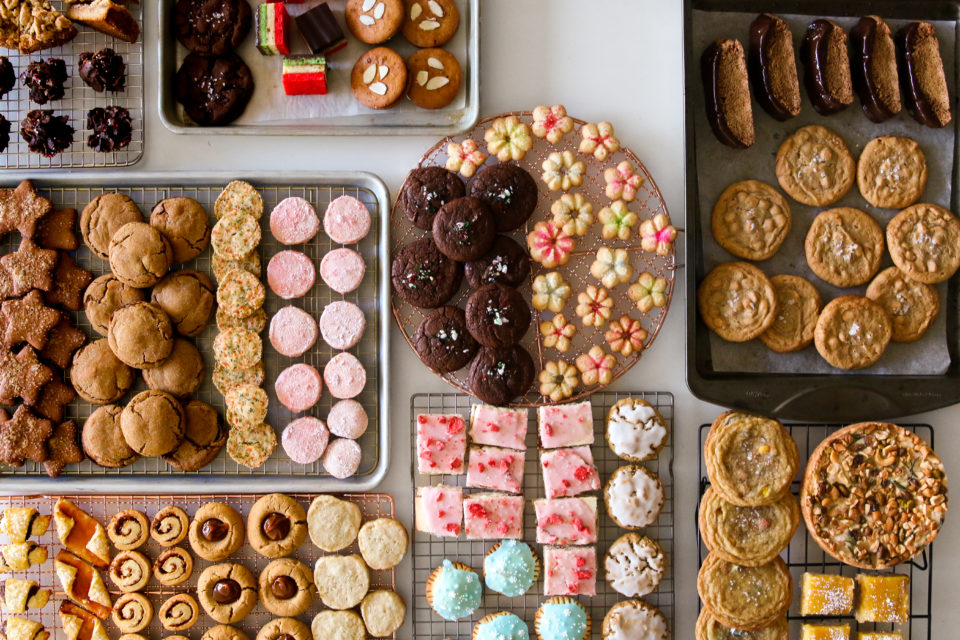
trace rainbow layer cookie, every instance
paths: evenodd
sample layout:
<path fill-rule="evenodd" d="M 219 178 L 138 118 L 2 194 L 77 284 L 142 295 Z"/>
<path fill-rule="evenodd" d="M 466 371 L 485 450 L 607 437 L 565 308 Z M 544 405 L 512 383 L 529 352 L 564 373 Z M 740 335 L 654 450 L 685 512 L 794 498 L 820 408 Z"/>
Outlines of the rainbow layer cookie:
<path fill-rule="evenodd" d="M 327 93 L 325 72 L 326 68 L 324 56 L 311 56 L 284 56 L 282 70 L 282 81 L 285 93 L 289 95 L 314 95 Z"/>
<path fill-rule="evenodd" d="M 473 444 L 489 445 L 521 450 L 526 450 L 525 438 L 527 431 L 528 418 L 526 409 L 516 409 L 501 407 L 496 407 L 484 404 L 473 404 L 471 414 L 469 435 Z"/>
<path fill-rule="evenodd" d="M 534 501 L 537 524 L 537 542 L 541 544 L 568 545 L 583 545 L 597 542 L 597 498 L 592 496 L 587 497 L 550 499 L 539 499 Z"/>
<path fill-rule="evenodd" d="M 518 539 L 522 538 L 523 528 L 523 510 L 524 500 L 522 496 L 512 496 L 496 493 L 482 493 L 469 495 L 463 501 L 464 529 L 468 538 L 477 539 L 498 539 L 509 538 Z"/>
<path fill-rule="evenodd" d="M 467 470 L 467 486 L 472 487 L 520 494 L 521 490 L 525 454 L 521 451 L 496 447 L 484 447 L 470 446 Z"/>
<path fill-rule="evenodd" d="M 593 415 L 591 402 L 585 401 L 580 403 L 545 406 L 540 407 L 538 411 L 540 444 L 542 448 L 548 449 L 592 444 L 594 440 Z"/>
<path fill-rule="evenodd" d="M 457 537 L 462 529 L 461 524 L 463 517 L 462 492 L 459 487 L 437 485 L 437 486 L 418 487 L 415 505 L 415 522 L 417 530 L 441 537 Z"/>
<path fill-rule="evenodd" d="M 595 546 L 581 547 L 569 547 L 547 546 L 544 549 L 544 596 L 565 595 L 583 595 L 592 596 L 596 594 L 596 579 L 597 567 Z"/>
<path fill-rule="evenodd" d="M 288 34 L 289 32 L 290 18 L 283 2 L 268 3 L 259 4 L 257 15 L 257 47 L 263 55 L 284 55 L 290 53 Z"/>
<path fill-rule="evenodd" d="M 548 498 L 556 498 L 568 496 L 574 496 L 585 492 L 599 490 L 601 484 L 598 471 L 595 465 L 590 446 L 580 446 L 571 448 L 553 449 L 543 449 L 540 453 L 540 458 L 545 490 Z"/>
<path fill-rule="evenodd" d="M 417 416 L 417 445 L 418 467 L 420 473 L 429 475 L 446 474 L 460 474 L 464 472 L 464 462 L 466 450 L 466 430 L 463 418 L 458 415 L 421 414 Z"/>

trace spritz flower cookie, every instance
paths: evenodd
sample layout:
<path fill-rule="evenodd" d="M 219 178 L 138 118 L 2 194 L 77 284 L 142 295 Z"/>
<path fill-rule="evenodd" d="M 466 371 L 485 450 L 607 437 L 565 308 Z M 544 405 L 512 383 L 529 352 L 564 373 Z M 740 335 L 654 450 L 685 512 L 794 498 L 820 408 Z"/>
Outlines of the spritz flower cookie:
<path fill-rule="evenodd" d="M 539 375 L 540 384 L 539 389 L 540 393 L 555 403 L 571 397 L 575 388 L 579 386 L 578 368 L 562 360 L 557 361 L 547 361 Z"/>
<path fill-rule="evenodd" d="M 561 226 L 565 233 L 581 236 L 585 235 L 594 221 L 593 210 L 593 205 L 579 193 L 565 193 L 551 205 L 551 211 L 554 224 Z"/>
<path fill-rule="evenodd" d="M 560 312 L 571 293 L 570 284 L 565 280 L 560 272 L 552 271 L 537 276 L 532 284 L 533 293 L 532 302 L 534 308 L 541 311 L 547 309 L 554 312 Z"/>
<path fill-rule="evenodd" d="M 615 356 L 607 353 L 598 345 L 593 345 L 588 352 L 577 357 L 576 366 L 581 373 L 581 377 L 584 385 L 589 386 L 597 384 L 606 385 L 613 381 L 613 371 L 617 361 Z"/>
<path fill-rule="evenodd" d="M 645 251 L 662 255 L 669 255 L 672 249 L 674 241 L 677 235 L 677 231 L 671 223 L 668 215 L 658 212 L 653 219 L 643 221 L 640 225 L 639 232 L 641 239 L 641 248 Z"/>
<path fill-rule="evenodd" d="M 527 236 L 527 242 L 531 258 L 541 264 L 546 268 L 552 269 L 567 263 L 574 245 L 574 237 L 552 222 L 541 221 L 536 223 L 533 229 Z"/>
<path fill-rule="evenodd" d="M 620 142 L 614 135 L 614 126 L 608 122 L 601 122 L 597 124 L 589 123 L 582 126 L 580 131 L 582 138 L 579 147 L 580 152 L 593 156 L 600 161 L 604 161 L 610 153 L 614 153 L 620 149 Z"/>
<path fill-rule="evenodd" d="M 575 158 L 572 151 L 566 150 L 562 152 L 552 152 L 542 164 L 542 179 L 551 191 L 561 190 L 566 191 L 575 186 L 580 186 L 583 182 L 586 169 L 584 162 Z"/>
<path fill-rule="evenodd" d="M 478 143 L 472 139 L 467 139 L 460 143 L 452 142 L 448 145 L 446 150 L 448 157 L 445 166 L 447 170 L 460 173 L 463 177 L 468 178 L 472 177 L 475 173 L 477 168 L 483 164 L 487 157 L 480 149 Z"/>
<path fill-rule="evenodd" d="M 628 282 L 634 273 L 627 251 L 621 248 L 613 249 L 606 247 L 601 247 L 597 252 L 595 261 L 591 264 L 590 273 L 596 278 L 607 288 L 613 288 L 619 284 Z"/>
<path fill-rule="evenodd" d="M 558 313 L 549 321 L 542 321 L 539 328 L 540 332 L 543 337 L 543 346 L 550 348 L 554 348 L 560 352 L 565 352 L 569 349 L 571 340 L 576 333 L 576 326 L 568 321 L 563 313 Z"/>
<path fill-rule="evenodd" d="M 621 240 L 628 240 L 631 236 L 633 227 L 637 225 L 638 219 L 636 213 L 629 211 L 625 202 L 621 200 L 617 200 L 609 206 L 601 209 L 598 214 L 598 220 L 603 225 L 601 234 L 604 239 L 612 239 L 617 238 Z"/>
<path fill-rule="evenodd" d="M 604 172 L 604 178 L 606 182 L 605 194 L 612 200 L 622 200 L 629 203 L 635 200 L 638 190 L 645 182 L 644 177 L 636 173 L 631 162 L 624 160 L 615 167 L 607 168 Z"/>
<path fill-rule="evenodd" d="M 663 278 L 657 278 L 648 272 L 643 272 L 639 277 L 638 281 L 629 287 L 627 294 L 641 312 L 646 313 L 657 307 L 663 307 L 666 302 L 666 280 Z"/>
<path fill-rule="evenodd" d="M 611 350 L 626 357 L 642 351 L 644 343 L 648 336 L 648 332 L 643 328 L 640 321 L 634 319 L 627 315 L 623 315 L 619 320 L 613 320 L 604 335 L 605 340 L 610 346 Z"/>
<path fill-rule="evenodd" d="M 589 285 L 584 292 L 578 293 L 578 304 L 575 310 L 585 326 L 594 326 L 599 327 L 606 323 L 610 318 L 613 305 L 613 300 L 605 288 Z"/>
<path fill-rule="evenodd" d="M 564 105 L 555 105 L 550 107 L 544 106 L 538 106 L 532 111 L 533 123 L 531 129 L 535 136 L 546 139 L 553 144 L 557 144 L 565 134 L 573 131 L 574 122 L 567 114 Z"/>
<path fill-rule="evenodd" d="M 484 138 L 487 143 L 488 152 L 497 156 L 501 163 L 510 160 L 518 161 L 522 159 L 532 146 L 532 142 L 527 125 L 519 120 L 516 116 L 508 116 L 504 118 L 496 118 L 484 134 Z"/>

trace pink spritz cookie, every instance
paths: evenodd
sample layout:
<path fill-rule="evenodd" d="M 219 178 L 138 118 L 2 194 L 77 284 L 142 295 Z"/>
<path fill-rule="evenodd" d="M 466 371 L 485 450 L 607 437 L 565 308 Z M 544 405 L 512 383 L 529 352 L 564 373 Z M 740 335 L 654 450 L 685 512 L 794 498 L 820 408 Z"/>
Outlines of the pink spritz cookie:
<path fill-rule="evenodd" d="M 306 363 L 298 363 L 284 369 L 277 377 L 275 383 L 275 390 L 278 400 L 291 411 L 295 413 L 305 411 L 313 407 L 318 401 L 321 395 L 323 386 L 321 375 L 317 369 Z"/>
<path fill-rule="evenodd" d="M 339 438 L 331 441 L 323 454 L 322 463 L 325 470 L 335 478 L 344 479 L 356 473 L 361 460 L 361 447 L 355 440 L 344 438 Z"/>
<path fill-rule="evenodd" d="M 354 197 L 345 195 L 337 198 L 329 204 L 324 215 L 323 222 L 325 232 L 334 241 L 341 244 L 354 244 L 365 238 L 370 229 L 371 221 L 371 216 L 365 205 Z"/>
<path fill-rule="evenodd" d="M 269 286 L 275 294 L 284 299 L 298 298 L 307 294 L 315 282 L 316 273 L 312 262 L 308 256 L 299 251 L 285 250 L 277 253 L 270 259 L 267 269 L 267 278 Z"/>
<path fill-rule="evenodd" d="M 365 264 L 362 256 L 354 250 L 347 248 L 338 248 L 327 253 L 322 259 L 320 265 L 320 273 L 323 280 L 330 288 L 342 294 L 355 290 L 361 283 L 365 274 Z"/>
<path fill-rule="evenodd" d="M 352 353 L 342 352 L 332 358 L 325 367 L 323 373 L 323 379 L 332 396 L 339 399 L 353 398 L 362 392 L 366 382 L 366 375 L 363 365 Z"/>
<path fill-rule="evenodd" d="M 269 339 L 275 350 L 282 355 L 293 357 L 300 356 L 315 344 L 318 334 L 317 324 L 311 315 L 296 307 L 287 306 L 278 310 L 271 320 L 269 330 Z"/>
<path fill-rule="evenodd" d="M 351 399 L 345 399 L 339 401 L 331 407 L 327 417 L 327 425 L 332 435 L 345 438 L 356 439 L 364 434 L 368 426 L 368 416 L 360 403 Z"/>
<path fill-rule="evenodd" d="M 311 416 L 306 416 L 295 420 L 286 426 L 282 433 L 281 440 L 283 448 L 289 458 L 293 461 L 300 464 L 310 464 L 319 459 L 327 447 L 329 432 L 323 421 Z"/>
<path fill-rule="evenodd" d="M 344 350 L 351 348 L 360 340 L 365 329 L 365 318 L 362 310 L 352 302 L 344 301 L 336 301 L 327 305 L 321 314 L 319 321 L 319 327 L 324 341 L 335 349 Z"/>
<path fill-rule="evenodd" d="M 287 245 L 299 244 L 307 242 L 315 236 L 319 228 L 319 219 L 313 206 L 305 199 L 298 197 L 288 197 L 278 203 L 271 212 L 269 223 L 271 231 L 278 242 Z"/>

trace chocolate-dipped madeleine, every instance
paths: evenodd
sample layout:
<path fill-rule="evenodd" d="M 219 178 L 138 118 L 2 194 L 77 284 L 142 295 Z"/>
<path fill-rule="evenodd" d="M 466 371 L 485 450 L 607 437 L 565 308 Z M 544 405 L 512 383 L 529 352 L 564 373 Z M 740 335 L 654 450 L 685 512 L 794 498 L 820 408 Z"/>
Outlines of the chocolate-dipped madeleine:
<path fill-rule="evenodd" d="M 951 121 L 951 114 L 947 83 L 940 53 L 939 41 L 934 26 L 927 22 L 913 22 L 899 30 L 896 36 L 897 54 L 900 67 L 900 75 L 903 98 L 910 113 L 920 123 L 930 127 L 943 127 Z"/>
<path fill-rule="evenodd" d="M 754 127 L 748 75 L 743 47 L 739 40 L 726 38 L 716 40 L 707 47 L 701 58 L 701 67 L 708 121 L 715 135 L 722 143 L 735 148 L 747 148 L 754 143 Z"/>
<path fill-rule="evenodd" d="M 851 65 L 853 83 L 860 99 L 863 111 L 872 122 L 882 122 L 899 113 L 902 108 L 897 70 L 896 50 L 892 33 L 887 23 L 880 17 L 873 15 L 862 17 L 850 32 L 852 54 Z"/>
<path fill-rule="evenodd" d="M 764 110 L 777 120 L 783 121 L 795 116 L 801 111 L 801 101 L 792 33 L 788 24 L 782 19 L 767 12 L 758 16 L 752 23 L 750 29 L 749 54 L 748 60 L 754 95 Z"/>
<path fill-rule="evenodd" d="M 828 19 L 817 19 L 808 26 L 800 53 L 805 68 L 804 82 L 808 95 L 816 111 L 823 115 L 829 115 L 843 110 L 853 102 L 853 93 L 847 44 L 847 36 L 843 29 Z"/>

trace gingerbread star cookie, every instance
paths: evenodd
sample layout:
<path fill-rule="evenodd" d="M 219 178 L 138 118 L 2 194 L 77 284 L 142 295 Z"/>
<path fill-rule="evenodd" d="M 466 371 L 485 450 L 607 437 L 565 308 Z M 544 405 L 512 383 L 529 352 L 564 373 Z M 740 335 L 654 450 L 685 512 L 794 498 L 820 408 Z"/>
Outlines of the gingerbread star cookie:
<path fill-rule="evenodd" d="M 15 466 L 22 466 L 27 459 L 42 463 L 48 459 L 47 441 L 53 432 L 53 425 L 51 421 L 38 417 L 24 405 L 19 405 L 12 418 L 6 419 L 6 413 L 2 413 L 3 419 L 0 423 L 0 461 Z"/>
<path fill-rule="evenodd" d="M 65 252 L 61 252 L 57 261 L 53 274 L 53 286 L 44 296 L 47 303 L 51 305 L 59 304 L 75 311 L 81 310 L 83 299 L 83 293 L 93 278 L 92 273 L 78 266 L 70 255 Z"/>
<path fill-rule="evenodd" d="M 86 334 L 81 330 L 73 326 L 68 315 L 62 312 L 60 320 L 49 333 L 46 345 L 40 350 L 39 355 L 46 360 L 52 362 L 63 369 L 68 369 L 74 352 L 86 342 Z"/>
<path fill-rule="evenodd" d="M 62 209 L 53 211 L 40 220 L 35 233 L 34 240 L 45 249 L 75 250 L 79 248 L 79 240 L 75 231 L 77 216 L 77 209 Z"/>
<path fill-rule="evenodd" d="M 45 470 L 49 477 L 58 477 L 66 465 L 81 462 L 84 458 L 84 454 L 77 441 L 77 430 L 76 423 L 71 420 L 60 424 L 55 427 L 52 435 L 47 442 L 48 454 L 48 459 L 43 463 Z"/>
<path fill-rule="evenodd" d="M 0 236 L 16 229 L 26 238 L 32 238 L 35 234 L 38 221 L 52 211 L 52 205 L 50 201 L 38 195 L 32 183 L 28 180 L 24 180 L 14 189 L 0 189 Z"/>
<path fill-rule="evenodd" d="M 0 404 L 11 404 L 17 396 L 32 406 L 38 402 L 41 388 L 53 378 L 53 373 L 50 368 L 39 362 L 36 352 L 31 346 L 26 346 L 19 353 L 15 354 L 8 349 L 0 349 Z"/>
<path fill-rule="evenodd" d="M 4 328 L 3 340 L 6 347 L 11 347 L 26 342 L 38 350 L 43 349 L 46 344 L 49 333 L 61 318 L 60 312 L 45 305 L 39 291 L 34 290 L 22 298 L 18 299 L 7 300 L 0 304 L 0 314 Z"/>
<path fill-rule="evenodd" d="M 64 405 L 73 400 L 77 395 L 73 388 L 58 378 L 54 378 L 44 386 L 40 392 L 37 403 L 30 407 L 41 416 L 57 423 L 63 419 Z"/>
<path fill-rule="evenodd" d="M 43 249 L 29 239 L 24 238 L 17 251 L 0 257 L 0 264 L 10 277 L 10 297 L 20 296 L 33 289 L 49 291 L 53 284 L 53 270 L 57 261 L 57 251 Z"/>

